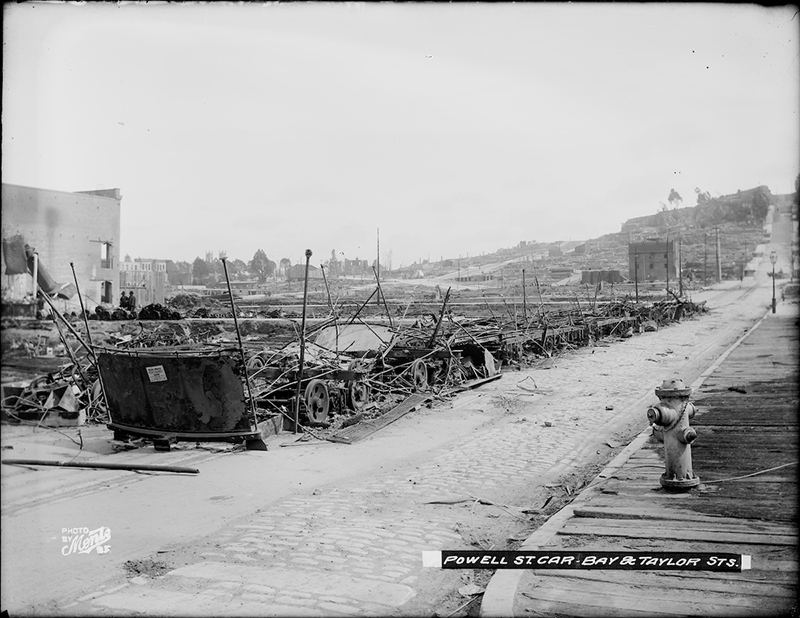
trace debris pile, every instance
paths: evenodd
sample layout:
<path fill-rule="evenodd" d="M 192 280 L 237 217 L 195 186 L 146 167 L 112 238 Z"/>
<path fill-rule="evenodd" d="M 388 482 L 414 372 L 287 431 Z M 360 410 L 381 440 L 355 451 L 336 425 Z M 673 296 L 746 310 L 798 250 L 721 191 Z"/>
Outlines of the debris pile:
<path fill-rule="evenodd" d="M 107 343 L 119 349 L 125 349 L 182 346 L 203 343 L 192 336 L 189 328 L 186 324 L 172 321 L 168 321 L 150 329 L 146 329 L 139 323 L 139 333 L 134 335 L 130 334 L 109 337 Z"/>
<path fill-rule="evenodd" d="M 138 319 L 143 320 L 178 320 L 182 319 L 182 315 L 178 312 L 162 305 L 158 303 L 153 303 L 143 307 L 138 314 Z"/>
<path fill-rule="evenodd" d="M 368 323 L 358 318 L 358 312 L 346 322 L 336 316 L 309 332 L 304 368 L 300 368 L 300 345 L 295 341 L 277 350 L 251 348 L 247 356 L 254 397 L 260 409 L 273 411 L 292 419 L 297 406 L 302 413 L 302 421 L 316 428 L 335 429 L 377 416 L 416 393 L 425 392 L 439 399 L 450 397 L 468 384 L 492 379 L 504 367 L 515 367 L 605 338 L 628 338 L 706 310 L 705 305 L 681 299 L 647 304 L 632 303 L 629 299 L 585 308 L 576 300 L 576 306 L 546 310 L 542 307 L 531 317 L 508 315 L 469 319 L 447 310 L 449 291 L 438 314 L 426 314 L 402 324 Z"/>
<path fill-rule="evenodd" d="M 187 318 L 226 318 L 231 317 L 231 312 L 229 308 L 222 305 L 218 299 L 196 294 L 181 293 L 172 297 L 167 300 L 167 306 L 172 309 L 180 313 Z"/>
<path fill-rule="evenodd" d="M 498 377 L 501 368 L 519 368 L 604 338 L 624 339 L 706 311 L 706 306 L 679 297 L 652 303 L 638 303 L 629 298 L 604 303 L 572 301 L 523 308 L 522 312 L 503 303 L 506 311 L 495 314 L 487 303 L 487 316 L 471 318 L 455 314 L 449 307 L 450 289 L 438 309 L 410 318 L 401 317 L 388 314 L 382 322 L 359 319 L 360 309 L 348 318 L 341 317 L 332 304 L 329 319 L 308 329 L 302 340 L 297 330 L 287 339 L 272 322 L 266 321 L 247 325 L 253 335 L 240 345 L 247 363 L 237 370 L 257 422 L 278 417 L 289 427 L 324 436 L 363 421 L 370 421 L 416 396 L 424 395 L 426 402 L 448 398 L 462 390 Z M 4 386 L 2 405 L 6 418 L 18 421 L 110 422 L 95 357 L 97 346 L 86 342 L 66 318 L 52 307 L 63 345 L 73 362 L 26 385 Z M 108 336 L 103 344 L 121 352 L 151 354 L 156 347 L 184 356 L 207 345 L 234 342 L 224 325 L 201 321 L 180 321 L 182 313 L 192 317 L 233 315 L 217 300 L 184 293 L 169 300 L 168 306 L 153 304 L 142 307 L 137 318 L 143 322 L 126 324 L 120 333 Z M 86 353 L 79 361 L 59 324 L 64 323 Z M 112 313 L 95 311 L 99 319 L 130 319 L 121 308 Z M 259 315 L 284 316 L 280 309 L 272 312 L 258 311 Z M 157 321 L 145 327 L 144 320 Z"/>
<path fill-rule="evenodd" d="M 20 423 L 25 422 L 51 426 L 67 426 L 106 422 L 108 419 L 101 386 L 94 366 L 69 363 L 65 365 L 58 371 L 40 377 L 25 385 L 12 383 L 2 385 L 2 406 L 3 420 Z"/>
<path fill-rule="evenodd" d="M 81 425 L 87 422 L 105 422 L 108 418 L 102 386 L 97 369 L 95 355 L 91 343 L 87 343 L 74 327 L 71 321 L 58 311 L 48 295 L 40 295 L 50 306 L 52 318 L 61 342 L 61 348 L 69 358 L 70 362 L 62 365 L 57 370 L 38 377 L 26 383 L 7 383 L 2 385 L 2 398 L 0 404 L 4 420 L 12 422 L 34 422 L 40 425 Z M 73 348 L 68 339 L 68 333 L 78 342 L 78 348 Z M 88 338 L 88 316 L 84 314 L 85 323 Z M 37 352 L 39 347 L 37 338 Z"/>
<path fill-rule="evenodd" d="M 93 313 L 88 314 L 88 319 L 93 320 L 109 321 L 128 320 L 136 319 L 137 315 L 135 311 L 130 311 L 126 309 L 118 307 L 110 311 L 99 304 L 95 309 Z"/>

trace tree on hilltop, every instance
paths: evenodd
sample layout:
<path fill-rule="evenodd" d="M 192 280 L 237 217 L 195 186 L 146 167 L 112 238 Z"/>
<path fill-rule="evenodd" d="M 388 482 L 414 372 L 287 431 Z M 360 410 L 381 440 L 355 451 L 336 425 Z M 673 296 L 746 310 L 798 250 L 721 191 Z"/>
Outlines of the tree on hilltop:
<path fill-rule="evenodd" d="M 668 197 L 668 201 L 673 208 L 677 208 L 683 201 L 683 200 L 679 193 L 673 188 L 670 192 Z"/>
<path fill-rule="evenodd" d="M 766 217 L 771 201 L 771 194 L 768 188 L 764 186 L 760 186 L 754 190 L 750 211 L 753 217 L 758 221 L 762 220 Z"/>
<path fill-rule="evenodd" d="M 702 191 L 699 187 L 695 187 L 695 192 L 697 196 L 697 205 L 702 206 L 706 204 L 711 200 L 711 196 L 709 192 L 705 191 Z"/>

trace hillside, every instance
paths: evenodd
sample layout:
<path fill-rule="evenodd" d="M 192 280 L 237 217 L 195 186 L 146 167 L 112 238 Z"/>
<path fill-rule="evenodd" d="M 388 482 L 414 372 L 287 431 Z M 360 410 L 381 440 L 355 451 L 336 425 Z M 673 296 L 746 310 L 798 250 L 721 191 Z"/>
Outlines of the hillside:
<path fill-rule="evenodd" d="M 724 278 L 740 277 L 748 260 L 753 258 L 757 245 L 764 243 L 764 222 L 770 205 L 786 208 L 795 206 L 795 194 L 773 195 L 765 185 L 714 198 L 697 190 L 697 205 L 690 207 L 663 209 L 657 213 L 631 219 L 622 224 L 620 232 L 607 234 L 587 241 L 544 243 L 523 241 L 517 247 L 500 249 L 494 253 L 433 263 L 414 264 L 404 269 L 392 272 L 391 276 L 399 278 L 447 278 L 469 283 L 484 283 L 484 287 L 503 287 L 502 281 L 510 282 L 521 278 L 523 269 L 537 280 L 550 283 L 563 280 L 573 271 L 594 270 L 618 270 L 625 279 L 628 273 L 628 243 L 652 238 L 681 238 L 684 278 L 702 282 L 705 268 L 708 279 L 713 278 L 716 264 L 716 240 L 719 235 L 721 269 Z"/>

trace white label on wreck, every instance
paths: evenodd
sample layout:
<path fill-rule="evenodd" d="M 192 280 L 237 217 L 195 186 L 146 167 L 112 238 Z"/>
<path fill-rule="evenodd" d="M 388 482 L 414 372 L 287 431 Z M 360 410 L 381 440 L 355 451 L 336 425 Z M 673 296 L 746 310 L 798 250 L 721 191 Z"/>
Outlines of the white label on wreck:
<path fill-rule="evenodd" d="M 146 368 L 150 381 L 153 382 L 167 381 L 167 376 L 163 366 L 159 365 L 157 366 L 152 366 Z"/>
<path fill-rule="evenodd" d="M 95 550 L 98 554 L 110 553 L 111 547 L 107 544 L 111 537 L 111 532 L 109 527 L 101 527 L 91 531 L 85 528 L 62 528 L 62 542 L 66 544 L 62 548 L 62 554 L 65 556 L 72 554 L 88 554 Z"/>

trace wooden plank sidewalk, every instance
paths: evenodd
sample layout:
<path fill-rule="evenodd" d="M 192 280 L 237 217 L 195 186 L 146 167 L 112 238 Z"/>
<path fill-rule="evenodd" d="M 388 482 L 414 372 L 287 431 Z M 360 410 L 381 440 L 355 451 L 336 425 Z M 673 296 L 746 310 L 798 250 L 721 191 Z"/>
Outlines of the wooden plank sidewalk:
<path fill-rule="evenodd" d="M 659 478 L 664 469 L 662 445 L 651 439 L 614 474 L 577 498 L 572 514 L 541 549 L 656 552 L 661 551 L 720 552 L 751 555 L 752 568 L 736 574 L 704 571 L 526 570 L 521 576 L 513 606 L 515 616 L 762 616 L 789 615 L 796 610 L 798 567 L 797 543 L 798 377 L 798 333 L 795 318 L 770 316 L 737 347 L 691 398 L 699 410 L 692 422 L 699 436 L 692 448 L 694 472 L 700 477 L 702 485 L 686 493 L 670 493 L 661 488 Z"/>

